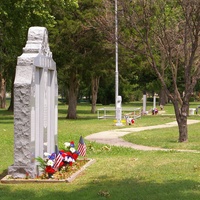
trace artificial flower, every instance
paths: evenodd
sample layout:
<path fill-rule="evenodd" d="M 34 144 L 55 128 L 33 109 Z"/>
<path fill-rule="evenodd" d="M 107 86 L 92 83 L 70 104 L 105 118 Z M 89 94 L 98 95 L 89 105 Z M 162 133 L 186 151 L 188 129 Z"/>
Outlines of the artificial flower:
<path fill-rule="evenodd" d="M 54 174 L 56 172 L 55 169 L 54 170 L 51 166 L 47 166 L 45 169 L 45 171 L 49 174 Z"/>
<path fill-rule="evenodd" d="M 75 141 L 71 141 L 70 143 L 70 147 L 75 147 L 74 142 Z"/>
<path fill-rule="evenodd" d="M 48 158 L 51 160 L 54 160 L 56 157 L 56 153 L 52 153 Z"/>
<path fill-rule="evenodd" d="M 79 155 L 76 151 L 75 153 L 73 153 L 72 157 L 75 161 L 78 157 Z"/>
<path fill-rule="evenodd" d="M 75 148 L 71 147 L 70 150 L 73 154 L 74 153 L 76 152 Z"/>
<path fill-rule="evenodd" d="M 48 160 L 47 165 L 48 166 L 49 166 L 53 167 L 54 163 L 52 160 Z"/>
<path fill-rule="evenodd" d="M 70 147 L 70 143 L 69 142 L 65 142 L 64 144 L 65 148 L 66 148 Z"/>
<path fill-rule="evenodd" d="M 52 155 L 46 152 L 44 152 L 44 156 L 46 157 L 50 157 L 48 156 Z"/>
<path fill-rule="evenodd" d="M 46 165 L 45 172 L 49 174 L 47 175 L 51 175 L 53 174 L 58 170 L 62 170 L 65 165 L 68 164 L 70 167 L 75 162 L 79 155 L 80 154 L 76 151 L 75 146 L 73 141 L 69 142 L 65 142 L 64 145 L 65 146 L 64 150 L 59 150 L 59 154 L 61 155 L 63 159 L 59 160 L 58 158 L 59 163 L 56 163 L 57 161 L 56 159 L 58 155 L 57 156 L 55 152 L 51 154 L 50 154 L 46 152 L 45 151 L 44 156 L 48 158 L 45 162 L 46 162 Z M 54 168 L 54 165 L 56 164 L 56 168 Z"/>
<path fill-rule="evenodd" d="M 67 162 L 75 162 L 75 160 L 71 157 L 65 157 L 64 161 L 65 160 Z"/>

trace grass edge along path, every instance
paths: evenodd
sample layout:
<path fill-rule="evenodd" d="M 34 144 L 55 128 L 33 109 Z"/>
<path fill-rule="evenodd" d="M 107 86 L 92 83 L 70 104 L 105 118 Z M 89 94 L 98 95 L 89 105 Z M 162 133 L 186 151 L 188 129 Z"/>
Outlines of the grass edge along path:
<path fill-rule="evenodd" d="M 140 145 L 132 143 L 123 139 L 123 136 L 130 134 L 134 132 L 139 132 L 147 130 L 159 129 L 173 127 L 177 126 L 177 122 L 175 120 L 174 122 L 170 122 L 165 124 L 159 125 L 150 126 L 133 128 L 115 129 L 116 130 L 105 131 L 89 135 L 84 138 L 87 139 L 87 140 L 95 142 L 100 143 L 117 146 L 129 147 L 138 150 L 164 150 L 166 151 L 171 150 L 192 152 L 200 153 L 200 151 L 194 150 L 190 150 L 172 149 L 148 146 Z M 188 125 L 198 123 L 200 123 L 200 120 L 188 120 Z"/>

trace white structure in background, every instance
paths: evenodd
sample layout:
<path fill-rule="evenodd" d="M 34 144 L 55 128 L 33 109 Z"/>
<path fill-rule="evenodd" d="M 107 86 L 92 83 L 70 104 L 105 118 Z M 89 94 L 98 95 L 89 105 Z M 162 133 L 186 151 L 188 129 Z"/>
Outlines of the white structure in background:
<path fill-rule="evenodd" d="M 116 126 L 122 126 L 123 125 L 121 121 L 122 117 L 122 109 L 121 105 L 122 101 L 122 97 L 120 96 L 117 97 L 116 112 L 116 117 L 117 123 L 116 121 Z"/>
<path fill-rule="evenodd" d="M 154 94 L 153 99 L 153 109 L 157 108 L 156 107 L 156 94 Z"/>
<path fill-rule="evenodd" d="M 147 114 L 146 107 L 146 102 L 147 98 L 146 97 L 146 93 L 144 93 L 143 96 L 143 109 L 142 113 L 145 114 Z"/>
<path fill-rule="evenodd" d="M 31 27 L 28 32 L 28 39 L 26 45 L 23 49 L 23 54 L 18 57 L 14 85 L 14 164 L 8 168 L 8 174 L 15 178 L 23 178 L 27 176 L 33 178 L 38 174 L 37 165 L 35 158 L 39 156 L 43 157 L 45 151 L 51 153 L 55 151 L 55 146 L 57 143 L 57 104 L 58 94 L 57 77 L 56 64 L 52 58 L 52 54 L 49 49 L 47 28 L 41 27 Z"/>

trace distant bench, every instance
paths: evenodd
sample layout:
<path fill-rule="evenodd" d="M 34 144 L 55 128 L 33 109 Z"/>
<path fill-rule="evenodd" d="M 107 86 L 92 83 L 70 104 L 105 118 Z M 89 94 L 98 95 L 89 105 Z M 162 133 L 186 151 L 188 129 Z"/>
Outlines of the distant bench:
<path fill-rule="evenodd" d="M 104 119 L 111 118 L 115 118 L 115 110 L 117 110 L 113 107 L 103 107 L 105 108 L 101 108 L 97 110 L 98 119 Z M 123 108 L 122 106 L 122 117 L 127 118 L 127 117 L 135 119 L 140 118 L 141 118 L 141 108 Z"/>

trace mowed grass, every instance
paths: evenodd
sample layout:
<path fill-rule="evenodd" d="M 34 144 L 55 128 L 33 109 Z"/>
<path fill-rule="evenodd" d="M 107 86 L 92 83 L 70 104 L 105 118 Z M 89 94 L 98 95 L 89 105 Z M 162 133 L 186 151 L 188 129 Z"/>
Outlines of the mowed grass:
<path fill-rule="evenodd" d="M 157 129 L 139 132 L 134 133 L 124 136 L 123 139 L 130 142 L 147 146 L 152 146 L 166 148 L 171 149 L 196 150 L 200 151 L 200 146 L 199 144 L 200 140 L 200 136 L 199 132 L 200 128 L 200 124 L 199 123 L 197 124 L 190 125 L 189 124 L 188 129 L 189 142 L 185 143 L 179 143 L 178 140 L 179 135 L 178 134 L 178 127 L 174 127 L 161 129 Z"/>
<path fill-rule="evenodd" d="M 25 199 L 36 200 L 42 199 L 49 200 L 72 200 L 76 199 L 85 200 L 99 200 L 103 199 L 124 200 L 184 200 L 199 199 L 200 193 L 200 153 L 169 151 L 139 151 L 128 148 L 118 147 L 94 143 L 85 140 L 87 147 L 87 157 L 96 159 L 96 162 L 85 170 L 84 172 L 71 183 L 47 184 L 42 183 L 28 184 L 0 184 L 0 199 L 5 200 L 10 200 L 14 199 L 21 200 Z M 96 114 L 90 114 L 90 104 L 79 104 L 77 108 L 78 119 L 74 120 L 66 120 L 67 110 L 67 105 L 59 104 L 58 135 L 59 146 L 61 149 L 64 142 L 73 140 L 77 146 L 80 135 L 84 136 L 97 132 L 119 128 L 115 126 L 112 119 L 98 120 Z M 127 135 L 126 139 L 135 143 L 152 146 L 158 146 L 176 149 L 191 149 L 198 150 L 200 145 L 198 132 L 200 124 L 189 125 L 189 142 L 182 144 L 177 143 L 178 135 L 178 129 L 174 128 L 141 132 Z M 0 165 L 0 175 L 2 179 L 7 173 L 7 169 L 13 162 L 13 115 L 5 110 L 0 110 L 0 133 L 1 137 L 0 144 L 0 154 L 1 158 Z M 137 127 L 168 123 L 175 120 L 171 104 L 165 106 L 166 115 L 151 116 L 145 116 L 138 120 L 130 127 Z M 140 107 L 142 102 L 136 102 L 123 106 L 132 107 Z M 199 119 L 198 114 L 189 118 L 192 119 Z M 104 107 L 99 104 L 97 108 Z M 149 109 L 152 103 L 149 103 Z"/>

